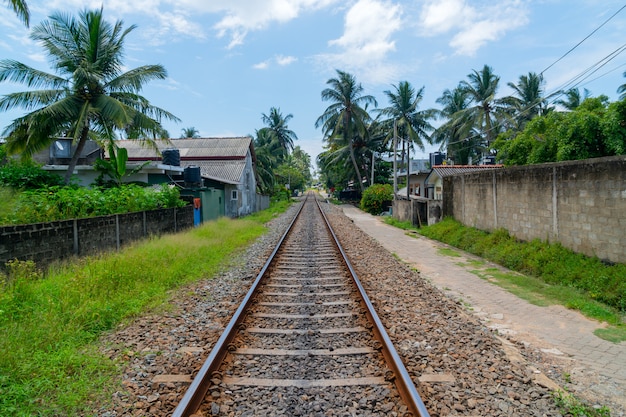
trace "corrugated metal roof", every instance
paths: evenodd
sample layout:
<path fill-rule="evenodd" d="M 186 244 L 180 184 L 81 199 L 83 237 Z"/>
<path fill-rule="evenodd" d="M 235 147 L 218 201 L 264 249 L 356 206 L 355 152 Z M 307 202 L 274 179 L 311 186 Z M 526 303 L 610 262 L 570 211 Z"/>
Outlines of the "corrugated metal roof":
<path fill-rule="evenodd" d="M 178 149 L 180 154 L 180 165 L 184 168 L 190 166 L 199 166 L 203 177 L 230 184 L 240 184 L 246 164 L 246 156 L 251 147 L 252 139 L 248 137 L 232 137 L 228 138 L 201 138 L 171 139 L 155 141 L 160 152 L 166 149 Z M 160 160 L 161 156 L 152 147 L 135 140 L 122 140 L 117 142 L 118 147 L 123 147 L 128 150 L 129 160 L 135 161 L 148 160 Z"/>
<path fill-rule="evenodd" d="M 503 168 L 503 165 L 437 165 L 433 167 L 433 171 L 442 177 L 458 174 L 478 171 Z"/>
<path fill-rule="evenodd" d="M 218 161 L 200 161 L 196 162 L 190 161 L 181 162 L 181 166 L 185 167 L 194 165 L 200 167 L 202 177 L 208 178 L 232 184 L 239 184 L 241 180 L 246 164 L 246 160 L 224 161 L 220 160 Z"/>
<path fill-rule="evenodd" d="M 156 144 L 160 152 L 166 149 L 178 149 L 180 154 L 181 159 L 210 159 L 214 158 L 221 159 L 244 159 L 250 147 L 252 139 L 249 137 L 231 137 L 229 138 L 197 138 L 177 139 L 157 140 Z M 126 148 L 130 159 L 152 159 L 160 157 L 155 150 L 137 140 L 121 140 L 116 142 L 118 146 Z"/>

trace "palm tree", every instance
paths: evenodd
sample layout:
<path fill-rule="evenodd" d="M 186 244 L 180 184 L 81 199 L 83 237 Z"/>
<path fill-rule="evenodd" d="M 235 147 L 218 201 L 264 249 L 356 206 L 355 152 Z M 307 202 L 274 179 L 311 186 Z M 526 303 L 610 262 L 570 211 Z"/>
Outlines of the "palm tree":
<path fill-rule="evenodd" d="M 200 136 L 199 131 L 194 127 L 190 127 L 186 128 L 183 128 L 182 131 L 180 138 L 182 139 L 185 138 L 199 138 Z"/>
<path fill-rule="evenodd" d="M 498 125 L 498 120 L 502 118 L 504 111 L 503 102 L 495 98 L 500 78 L 493 73 L 493 69 L 489 65 L 485 65 L 481 71 L 474 70 L 467 76 L 469 80 L 461 82 L 461 87 L 467 91 L 474 105 L 464 111 L 468 114 L 474 125 L 484 137 L 487 149 L 495 138 Z"/>
<path fill-rule="evenodd" d="M 340 136 L 349 149 L 349 153 L 356 177 L 355 181 L 359 183 L 362 192 L 364 190 L 361 173 L 355 157 L 355 143 L 359 135 L 363 136 L 366 131 L 368 123 L 371 119 L 366 109 L 369 104 L 377 105 L 375 98 L 370 95 L 362 95 L 363 89 L 362 85 L 356 82 L 355 77 L 349 73 L 337 70 L 338 77 L 329 79 L 326 84 L 331 87 L 324 89 L 321 93 L 322 100 L 332 102 L 315 122 L 316 129 L 321 126 L 326 140 Z"/>
<path fill-rule="evenodd" d="M 55 14 L 32 30 L 31 39 L 40 42 L 49 55 L 51 64 L 59 75 L 49 74 L 12 60 L 0 60 L 0 81 L 9 81 L 22 83 L 31 88 L 43 87 L 43 89 L 9 94 L 0 99 L 0 111 L 21 107 L 32 111 L 24 116 L 16 119 L 5 130 L 7 151 L 12 154 L 21 153 L 24 158 L 48 146 L 55 137 L 64 136 L 74 138 L 76 149 L 70 161 L 64 182 L 69 183 L 72 173 L 88 137 L 94 137 L 103 140 L 114 140 L 115 132 L 132 131 L 143 137 L 161 137 L 164 131 L 160 119 L 178 120 L 174 115 L 150 104 L 147 99 L 138 94 L 144 84 L 153 79 L 164 79 L 168 75 L 161 65 L 146 65 L 122 73 L 123 43 L 126 37 L 136 26 L 131 26 L 124 31 L 121 20 L 112 25 L 103 20 L 103 10 L 81 11 L 77 19 L 63 14 Z"/>
<path fill-rule="evenodd" d="M 580 106 L 582 102 L 591 96 L 591 92 L 585 88 L 582 97 L 579 88 L 572 88 L 562 93 L 565 95 L 565 99 L 560 99 L 555 101 L 555 104 L 558 104 L 562 106 L 566 109 L 571 111 L 574 110 Z M 623 85 L 618 92 L 622 89 Z M 620 99 L 624 99 L 621 96 Z"/>
<path fill-rule="evenodd" d="M 27 27 L 29 26 L 30 14 L 26 1 L 22 0 L 5 0 L 13 10 L 16 14 L 24 23 Z"/>
<path fill-rule="evenodd" d="M 431 141 L 428 132 L 433 130 L 432 125 L 427 121 L 434 117 L 433 110 L 426 110 L 418 111 L 419 104 L 423 98 L 424 90 L 424 86 L 416 91 L 408 81 L 402 81 L 397 86 L 393 85 L 395 91 L 384 91 L 390 102 L 391 106 L 384 108 L 379 111 L 381 115 L 387 117 L 387 125 L 391 127 L 395 121 L 397 130 L 400 137 L 407 140 L 407 168 L 410 161 L 410 152 L 414 145 L 423 151 L 425 146 L 422 140 Z M 387 140 L 387 144 L 394 134 L 393 129 L 388 129 L 389 133 Z M 404 155 L 404 139 L 402 145 Z"/>
<path fill-rule="evenodd" d="M 254 145 L 256 160 L 255 171 L 257 175 L 257 184 L 262 194 L 271 194 L 276 183 L 274 174 L 274 170 L 278 164 L 276 155 L 277 153 L 278 144 L 271 136 L 269 129 L 263 128 L 256 131 L 256 136 L 254 140 Z"/>
<path fill-rule="evenodd" d="M 447 120 L 443 124 L 436 129 L 431 136 L 433 143 L 441 144 L 439 150 L 446 150 L 448 154 L 456 163 L 463 164 L 467 164 L 470 156 L 474 156 L 476 140 L 474 140 L 477 136 L 467 110 L 471 101 L 469 93 L 460 85 L 451 91 L 447 88 L 440 97 L 435 101 L 444 107 L 440 110 L 435 110 L 437 117 Z"/>
<path fill-rule="evenodd" d="M 279 109 L 272 107 L 270 110 L 269 115 L 262 114 L 262 120 L 267 126 L 272 137 L 276 139 L 283 151 L 283 157 L 286 157 L 293 149 L 295 140 L 297 140 L 297 135 L 293 131 L 289 129 L 287 124 L 294 116 L 290 114 L 283 116 Z"/>
<path fill-rule="evenodd" d="M 512 116 L 516 129 L 521 131 L 526 123 L 536 116 L 545 114 L 551 109 L 548 105 L 548 99 L 555 94 L 545 97 L 543 88 L 544 82 L 543 75 L 530 72 L 526 75 L 521 75 L 517 84 L 510 82 L 506 84 L 513 89 L 514 95 L 504 98 L 503 102 L 510 107 L 513 112 Z"/>

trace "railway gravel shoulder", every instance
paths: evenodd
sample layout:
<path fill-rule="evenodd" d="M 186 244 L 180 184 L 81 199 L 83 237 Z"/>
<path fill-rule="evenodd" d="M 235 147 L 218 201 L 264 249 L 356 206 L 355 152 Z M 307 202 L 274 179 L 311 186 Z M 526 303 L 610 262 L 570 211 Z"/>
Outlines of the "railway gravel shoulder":
<path fill-rule="evenodd" d="M 551 390 L 535 382 L 532 373 L 528 368 L 510 360 L 497 336 L 474 318 L 465 313 L 461 305 L 448 298 L 362 232 L 335 206 L 324 204 L 325 209 L 341 242 L 417 386 L 432 416 L 462 415 L 519 416 L 561 416 L 552 399 Z M 109 356 L 129 363 L 120 379 L 124 388 L 113 394 L 113 406 L 97 407 L 97 415 L 104 417 L 135 416 L 161 416 L 171 414 L 188 386 L 190 379 L 198 370 L 269 254 L 296 211 L 293 206 L 285 214 L 271 221 L 271 230 L 240 255 L 236 264 L 215 278 L 201 281 L 180 291 L 173 299 L 173 308 L 167 313 L 141 318 L 103 339 L 103 351 Z M 367 415 L 356 402 L 350 412 L 354 415 Z M 326 413 L 320 404 L 319 415 L 336 415 Z"/>

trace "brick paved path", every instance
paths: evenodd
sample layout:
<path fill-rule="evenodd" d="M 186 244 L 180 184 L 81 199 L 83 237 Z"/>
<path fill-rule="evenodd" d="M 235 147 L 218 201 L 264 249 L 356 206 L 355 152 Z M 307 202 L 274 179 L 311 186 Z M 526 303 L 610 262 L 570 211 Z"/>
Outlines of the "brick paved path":
<path fill-rule="evenodd" d="M 615 344 L 596 337 L 593 333 L 602 324 L 586 318 L 579 313 L 560 306 L 538 307 L 479 277 L 470 271 L 478 268 L 468 260 L 477 259 L 454 248 L 462 257 L 447 256 L 439 250 L 447 246 L 420 236 L 408 236 L 403 230 L 387 225 L 379 218 L 368 214 L 352 206 L 344 205 L 342 210 L 360 228 L 401 259 L 419 270 L 422 276 L 449 295 L 462 301 L 470 306 L 474 313 L 482 317 L 490 327 L 519 341 L 528 341 L 545 352 L 564 358 L 570 358 L 582 366 L 591 369 L 601 377 L 600 384 L 609 381 L 614 395 L 622 398 L 626 410 L 626 342 Z"/>

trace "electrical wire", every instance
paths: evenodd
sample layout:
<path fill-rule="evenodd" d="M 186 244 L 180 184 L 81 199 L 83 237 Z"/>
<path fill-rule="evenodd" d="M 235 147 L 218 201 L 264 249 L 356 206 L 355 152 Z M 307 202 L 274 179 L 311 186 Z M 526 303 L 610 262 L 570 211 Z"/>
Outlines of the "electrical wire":
<path fill-rule="evenodd" d="M 595 33 L 607 23 L 612 19 L 625 8 L 626 8 L 626 4 L 623 6 L 605 21 L 582 40 L 564 54 L 554 62 L 551 64 L 540 73 L 541 75 L 569 54 Z"/>

